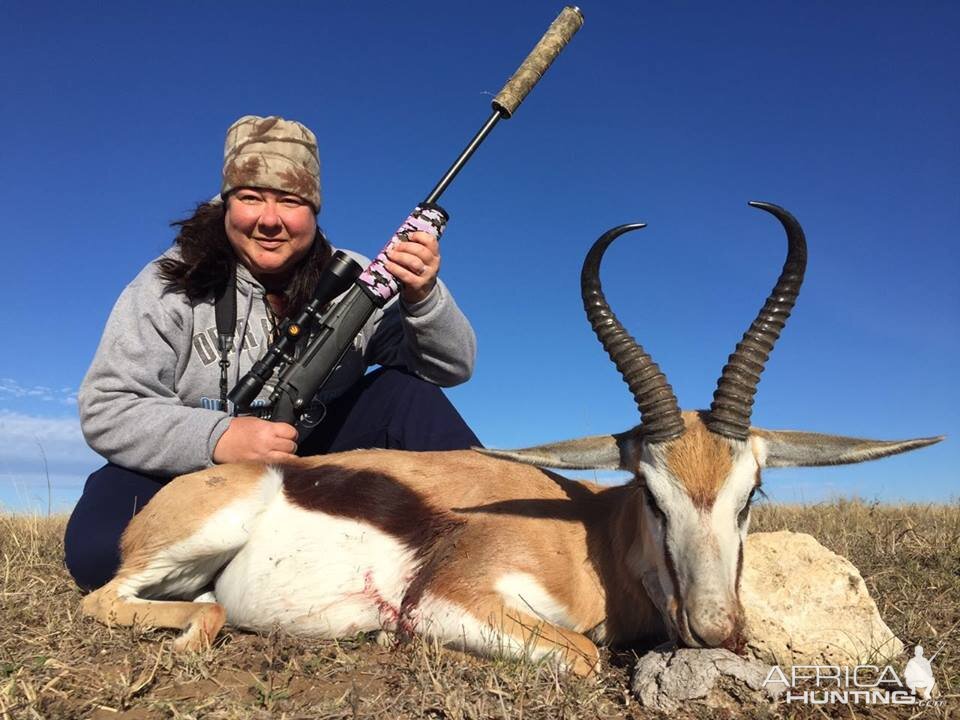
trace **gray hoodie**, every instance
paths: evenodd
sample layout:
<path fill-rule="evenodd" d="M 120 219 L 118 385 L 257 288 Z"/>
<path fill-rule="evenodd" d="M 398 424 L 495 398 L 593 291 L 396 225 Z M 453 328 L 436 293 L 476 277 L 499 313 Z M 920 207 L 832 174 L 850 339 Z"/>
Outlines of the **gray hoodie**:
<path fill-rule="evenodd" d="M 89 446 L 109 461 L 139 472 L 168 477 L 211 466 L 213 450 L 231 420 L 220 407 L 220 370 L 213 296 L 192 302 L 181 293 L 166 291 L 154 261 L 145 267 L 121 295 L 111 313 L 93 361 L 79 391 L 78 400 L 82 429 Z M 317 399 L 325 403 L 342 394 L 373 365 L 398 365 L 439 386 L 452 386 L 468 380 L 472 373 L 476 347 L 474 332 L 444 284 L 440 280 L 428 298 L 409 307 L 396 298 L 370 318 Z M 229 386 L 233 386 L 268 349 L 271 327 L 263 286 L 240 264 L 237 274 L 237 329 L 230 359 Z M 265 404 L 274 387 L 267 384 L 254 404 Z M 365 268 L 369 260 L 353 252 L 348 253 Z"/>

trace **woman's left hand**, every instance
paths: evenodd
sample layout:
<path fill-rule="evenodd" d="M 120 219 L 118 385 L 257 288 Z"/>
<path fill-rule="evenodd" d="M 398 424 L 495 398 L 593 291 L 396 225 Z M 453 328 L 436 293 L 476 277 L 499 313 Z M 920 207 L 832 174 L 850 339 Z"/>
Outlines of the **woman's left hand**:
<path fill-rule="evenodd" d="M 440 264 L 439 245 L 437 237 L 424 232 L 409 233 L 405 241 L 402 240 L 387 252 L 386 269 L 402 283 L 401 298 L 406 304 L 414 304 L 426 298 L 436 285 Z"/>

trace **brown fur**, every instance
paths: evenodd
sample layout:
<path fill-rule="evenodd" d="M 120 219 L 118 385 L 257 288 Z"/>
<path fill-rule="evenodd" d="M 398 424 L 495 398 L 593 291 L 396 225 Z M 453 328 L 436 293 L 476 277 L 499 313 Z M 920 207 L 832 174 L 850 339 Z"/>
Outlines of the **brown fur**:
<path fill-rule="evenodd" d="M 406 592 L 399 611 L 401 632 L 405 631 L 405 621 L 419 603 L 439 568 L 448 563 L 459 538 L 459 531 L 466 521 L 432 505 L 421 495 L 388 473 L 336 465 L 324 465 L 319 467 L 289 467 L 284 470 L 283 491 L 289 502 L 305 509 L 367 522 L 402 542 L 415 551 L 420 565 Z"/>
<path fill-rule="evenodd" d="M 455 531 L 462 523 L 443 510 L 431 504 L 422 495 L 404 484 L 390 472 L 354 468 L 347 465 L 326 464 L 319 467 L 284 467 L 283 492 L 290 502 L 305 509 L 367 522 L 401 541 L 419 554 L 426 553 L 440 538 Z"/>
<path fill-rule="evenodd" d="M 434 526 L 444 532 L 453 524 L 455 545 L 442 550 L 443 562 L 424 564 L 424 575 L 416 579 L 428 584 L 429 592 L 470 608 L 490 605 L 493 584 L 506 572 L 531 574 L 551 596 L 564 605 L 577 633 L 585 633 L 604 622 L 609 640 L 623 643 L 647 636 L 659 621 L 658 612 L 624 566 L 625 559 L 642 523 L 636 484 L 612 487 L 572 481 L 548 471 L 495 459 L 470 451 L 415 453 L 374 450 L 311 458 L 301 461 L 315 472 L 351 475 L 353 483 L 380 487 L 373 497 L 363 488 L 349 491 L 356 502 L 344 514 L 365 514 L 379 515 L 376 497 L 393 497 L 418 517 L 417 525 Z M 424 517 L 419 510 L 424 506 L 435 508 L 445 520 Z M 406 535 L 404 527 L 394 527 L 391 534 Z M 392 477 L 393 489 L 383 486 L 384 479 Z M 416 503 L 406 494 L 413 493 L 419 499 Z M 421 534 L 416 543 L 427 541 Z"/>
<path fill-rule="evenodd" d="M 283 491 L 289 501 L 319 511 L 367 520 L 422 552 L 421 571 L 410 587 L 401 612 L 412 612 L 425 592 L 461 605 L 482 621 L 522 642 L 553 648 L 575 672 L 589 673 L 596 664 L 597 648 L 584 634 L 601 626 L 604 641 L 625 643 L 657 631 L 659 616 L 625 562 L 642 523 L 636 483 L 612 488 L 572 481 L 549 472 L 464 451 L 437 453 L 411 453 L 375 450 L 299 459 L 284 468 Z M 163 549 L 190 536 L 217 510 L 259 487 L 264 468 L 258 465 L 223 465 L 176 479 L 162 490 L 131 523 L 122 541 L 123 562 L 116 579 L 86 599 L 83 610 L 104 622 L 187 628 L 177 647 L 196 648 L 213 641 L 222 623 L 221 607 L 215 604 L 149 601 L 118 596 L 118 592 L 129 593 L 128 582 Z M 528 573 L 563 607 L 572 627 L 564 628 L 504 606 L 494 586 L 505 573 Z"/>
<path fill-rule="evenodd" d="M 599 664 L 599 651 L 596 645 L 582 633 L 557 626 L 533 615 L 504 605 L 500 597 L 492 594 L 481 599 L 469 598 L 470 614 L 502 634 L 512 638 L 532 654 L 551 653 L 574 673 L 586 676 L 596 671 Z M 465 603 L 453 594 L 451 601 Z"/>
<path fill-rule="evenodd" d="M 457 552 L 436 570 L 429 590 L 442 596 L 457 594 L 459 603 L 464 578 L 470 578 L 468 594 L 486 595 L 499 576 L 510 571 L 533 574 L 548 592 L 569 608 L 573 617 L 583 618 L 577 628 L 585 631 L 604 620 L 604 598 L 595 566 L 611 564 L 595 555 L 606 545 L 605 553 L 611 552 L 605 519 L 610 517 L 612 495 L 623 489 L 579 484 L 538 469 L 492 459 L 470 451 L 435 453 L 407 453 L 388 451 L 361 451 L 309 459 L 316 469 L 325 471 L 335 464 L 338 472 L 352 472 L 355 482 L 381 484 L 385 467 L 396 486 L 387 493 L 398 497 L 411 492 L 432 508 L 442 508 L 447 522 L 441 523 L 420 516 L 417 524 L 423 526 L 434 524 L 441 529 L 455 523 Z M 376 499 L 369 496 L 358 511 L 375 513 Z M 402 536 L 407 533 L 401 527 L 394 528 Z M 571 575 L 571 563 L 579 570 Z"/>
<path fill-rule="evenodd" d="M 130 578 L 145 570 L 162 550 L 179 541 L 185 540 L 198 530 L 213 513 L 247 493 L 257 490 L 264 466 L 249 464 L 238 464 L 227 467 L 219 466 L 176 478 L 161 489 L 129 524 L 121 539 L 121 566 L 113 580 L 84 598 L 83 612 L 109 625 L 140 625 L 165 628 L 179 628 L 184 631 L 174 644 L 177 650 L 201 650 L 213 642 L 226 620 L 225 609 L 217 603 L 131 599 L 126 596 L 126 584 Z"/>
<path fill-rule="evenodd" d="M 123 581 L 118 577 L 103 587 L 85 597 L 82 606 L 84 614 L 98 619 L 105 624 L 127 626 L 139 625 L 149 627 L 183 629 L 183 633 L 174 643 L 174 649 L 184 651 L 199 651 L 209 647 L 219 633 L 226 621 L 226 612 L 220 604 L 207 602 L 131 600 L 117 596 L 117 586 Z"/>
<path fill-rule="evenodd" d="M 685 412 L 683 416 L 686 428 L 685 433 L 667 446 L 667 461 L 670 472 L 683 484 L 694 505 L 703 508 L 711 507 L 721 487 L 732 469 L 732 451 L 727 439 L 708 430 L 696 412 Z"/>
<path fill-rule="evenodd" d="M 121 537 L 121 554 L 123 561 L 116 577 L 125 577 L 140 571 L 152 558 L 156 550 L 187 538 L 199 529 L 210 515 L 244 494 L 256 490 L 263 475 L 263 466 L 249 463 L 226 466 L 218 466 L 175 478 L 158 492 L 128 526 Z M 228 492 L 223 492 L 226 485 Z"/>

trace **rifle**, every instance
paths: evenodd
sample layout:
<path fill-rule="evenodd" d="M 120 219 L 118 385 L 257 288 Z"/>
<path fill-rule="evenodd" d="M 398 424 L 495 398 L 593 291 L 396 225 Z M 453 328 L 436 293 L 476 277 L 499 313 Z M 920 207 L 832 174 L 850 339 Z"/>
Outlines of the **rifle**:
<path fill-rule="evenodd" d="M 562 11 L 524 61 L 492 101 L 493 112 L 423 202 L 419 204 L 392 236 L 387 244 L 365 269 L 341 251 L 336 252 L 322 274 L 315 296 L 296 317 L 284 323 L 279 336 L 264 355 L 229 393 L 228 398 L 238 412 L 245 412 L 280 364 L 287 364 L 270 398 L 269 420 L 294 424 L 302 440 L 322 418 L 311 417 L 308 412 L 311 400 L 327 381 L 371 315 L 400 292 L 399 282 L 385 268 L 386 252 L 412 232 L 425 231 L 441 237 L 449 216 L 436 202 L 499 121 L 510 117 L 584 22 L 579 8 L 568 6 Z M 324 312 L 326 305 L 346 290 L 345 296 L 332 308 Z M 296 346 L 312 337 L 300 356 L 295 358 Z"/>

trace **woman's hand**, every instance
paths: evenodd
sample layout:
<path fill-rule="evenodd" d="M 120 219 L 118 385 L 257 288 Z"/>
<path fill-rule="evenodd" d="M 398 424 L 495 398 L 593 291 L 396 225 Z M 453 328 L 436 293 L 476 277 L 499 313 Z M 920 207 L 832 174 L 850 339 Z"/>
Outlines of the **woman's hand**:
<path fill-rule="evenodd" d="M 254 417 L 234 417 L 214 449 L 213 458 L 214 463 L 244 462 L 278 463 L 294 459 L 297 447 L 297 430 L 290 424 L 273 422 Z"/>
<path fill-rule="evenodd" d="M 439 244 L 436 237 L 424 232 L 414 232 L 407 236 L 406 241 L 402 240 L 387 252 L 386 269 L 402 283 L 401 297 L 406 304 L 414 304 L 426 298 L 436 285 L 440 265 Z"/>

